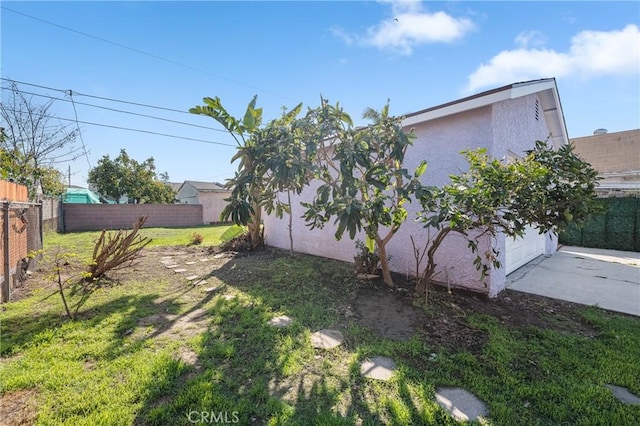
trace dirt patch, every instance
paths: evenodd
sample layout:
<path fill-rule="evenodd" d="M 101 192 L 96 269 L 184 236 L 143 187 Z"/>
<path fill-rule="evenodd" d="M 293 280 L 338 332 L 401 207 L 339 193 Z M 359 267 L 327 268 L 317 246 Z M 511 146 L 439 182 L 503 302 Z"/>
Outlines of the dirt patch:
<path fill-rule="evenodd" d="M 471 325 L 468 320 L 471 315 L 478 314 L 493 317 L 501 324 L 513 329 L 524 329 L 530 327 L 560 331 L 588 337 L 595 337 L 599 333 L 596 328 L 582 319 L 577 312 L 583 306 L 572 303 L 509 290 L 502 292 L 498 297 L 491 299 L 485 295 L 463 290 L 455 289 L 450 293 L 444 288 L 436 286 L 432 289 L 428 303 L 419 308 L 410 295 L 413 284 L 398 276 L 394 278 L 399 291 L 391 291 L 379 280 L 364 284 L 358 292 L 353 305 L 358 323 L 379 335 L 394 340 L 408 340 L 416 334 L 423 334 L 429 343 L 453 350 L 465 350 L 475 354 L 480 354 L 487 340 L 487 333 Z"/>
<path fill-rule="evenodd" d="M 379 284 L 372 284 L 361 289 L 358 293 L 357 298 L 353 304 L 356 319 L 359 324 L 373 331 L 380 336 L 391 340 L 402 341 L 410 340 L 420 328 L 424 321 L 425 314 L 421 309 L 414 307 L 405 292 L 393 292 Z"/>
<path fill-rule="evenodd" d="M 19 390 L 6 393 L 0 396 L 0 425 L 5 426 L 34 425 L 37 414 L 36 405 L 37 392 L 32 389 L 27 390 Z"/>

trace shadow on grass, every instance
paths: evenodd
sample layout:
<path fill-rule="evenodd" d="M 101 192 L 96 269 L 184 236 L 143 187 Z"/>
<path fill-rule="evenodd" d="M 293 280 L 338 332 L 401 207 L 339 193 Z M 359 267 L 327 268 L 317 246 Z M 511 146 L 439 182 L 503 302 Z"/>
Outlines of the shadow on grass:
<path fill-rule="evenodd" d="M 376 402 L 375 386 L 370 380 L 360 376 L 359 363 L 365 358 L 359 355 L 345 371 L 334 371 L 332 361 L 323 366 L 322 356 L 332 357 L 329 352 L 312 349 L 309 340 L 309 334 L 322 328 L 335 328 L 347 330 L 349 321 L 343 309 L 356 288 L 347 265 L 325 259 L 306 256 L 292 258 L 263 251 L 232 259 L 203 278 L 222 283 L 219 293 L 236 293 L 234 299 L 226 299 L 219 294 L 205 310 L 209 322 L 195 350 L 197 357 L 185 371 L 167 384 L 167 391 L 146 399 L 136 418 L 135 424 L 175 424 L 214 423 L 226 419 L 229 423 L 248 424 L 345 424 L 405 424 L 406 414 L 416 424 L 420 424 L 420 409 L 408 390 L 400 393 L 402 410 L 395 413 L 390 400 Z M 267 323 L 272 317 L 287 314 L 294 321 L 288 327 L 276 328 Z M 195 306 L 191 311 L 207 304 L 208 300 Z M 376 406 L 376 412 L 370 408 L 373 401 Z"/>

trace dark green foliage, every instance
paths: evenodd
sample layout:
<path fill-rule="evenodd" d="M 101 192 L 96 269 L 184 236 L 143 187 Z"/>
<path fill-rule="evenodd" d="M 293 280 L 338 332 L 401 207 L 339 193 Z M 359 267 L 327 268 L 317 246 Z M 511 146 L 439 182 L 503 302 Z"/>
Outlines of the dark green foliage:
<path fill-rule="evenodd" d="M 151 157 L 141 163 L 130 157 L 125 149 L 121 149 L 120 154 L 112 161 L 107 154 L 100 159 L 97 166 L 90 171 L 87 181 L 91 184 L 95 185 L 97 190 L 102 196 L 111 198 L 118 203 L 126 196 L 131 201 L 138 203 L 173 203 L 175 199 L 175 192 L 170 186 L 159 180 L 156 170 L 154 158 Z M 168 177 L 164 172 L 162 178 Z"/>
<path fill-rule="evenodd" d="M 640 251 L 640 198 L 604 198 L 597 201 L 605 207 L 603 213 L 590 219 L 581 227 L 575 225 L 571 226 L 565 231 L 560 233 L 560 244 L 597 248 L 633 251 Z"/>

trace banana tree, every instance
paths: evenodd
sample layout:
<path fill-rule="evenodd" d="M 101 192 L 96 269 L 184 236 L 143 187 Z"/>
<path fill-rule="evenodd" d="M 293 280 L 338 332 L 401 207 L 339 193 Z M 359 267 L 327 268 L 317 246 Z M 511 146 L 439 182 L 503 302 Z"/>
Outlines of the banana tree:
<path fill-rule="evenodd" d="M 287 142 L 287 130 L 301 109 L 301 103 L 282 117 L 262 126 L 262 108 L 256 108 L 257 96 L 254 96 L 247 106 L 243 119 L 239 120 L 228 113 L 218 97 L 212 98 L 207 97 L 203 98 L 204 105 L 190 108 L 191 113 L 209 116 L 222 125 L 235 139 L 237 146 L 237 153 L 232 157 L 231 162 L 239 161 L 238 169 L 233 178 L 227 180 L 225 187 L 232 190 L 230 197 L 224 200 L 228 202 L 221 214 L 221 220 L 225 221 L 230 220 L 236 224 L 247 226 L 252 248 L 257 248 L 263 245 L 264 241 L 261 223 L 263 206 L 271 207 L 277 190 L 287 185 L 281 182 L 280 188 L 275 186 L 271 169 L 281 163 L 274 160 L 274 151 Z M 280 161 L 286 163 L 285 159 Z"/>

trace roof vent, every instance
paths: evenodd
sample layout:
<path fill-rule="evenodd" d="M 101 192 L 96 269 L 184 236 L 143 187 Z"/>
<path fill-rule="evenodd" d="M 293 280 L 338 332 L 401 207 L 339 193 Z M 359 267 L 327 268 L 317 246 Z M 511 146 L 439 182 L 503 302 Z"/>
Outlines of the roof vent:
<path fill-rule="evenodd" d="M 607 129 L 603 128 L 599 128 L 595 130 L 594 130 L 593 134 L 596 135 L 603 135 L 608 133 Z"/>

